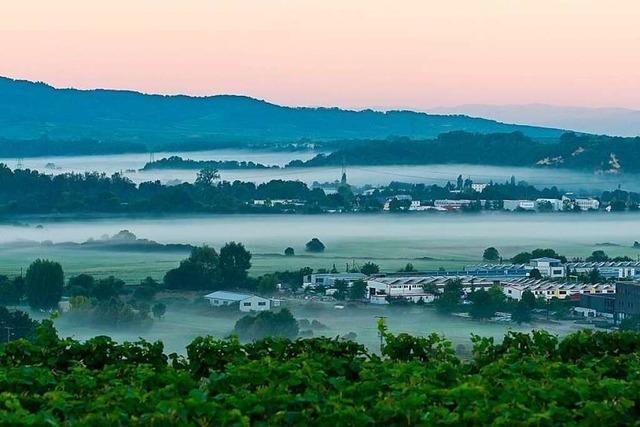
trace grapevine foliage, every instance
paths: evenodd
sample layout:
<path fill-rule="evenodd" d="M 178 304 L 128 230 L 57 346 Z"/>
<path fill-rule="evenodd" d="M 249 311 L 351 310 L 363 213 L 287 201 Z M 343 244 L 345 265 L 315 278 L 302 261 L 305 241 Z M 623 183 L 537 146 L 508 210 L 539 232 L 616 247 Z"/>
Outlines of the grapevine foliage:
<path fill-rule="evenodd" d="M 243 345 L 236 339 L 197 338 L 188 346 L 186 357 L 165 354 L 162 344 L 143 341 L 119 344 L 104 336 L 82 342 L 58 337 L 50 321 L 44 321 L 31 341 L 18 340 L 0 346 L 0 425 L 128 425 L 151 426 L 184 425 L 472 425 L 532 426 L 561 425 L 630 425 L 640 419 L 640 334 L 629 332 L 577 332 L 561 340 L 545 332 L 510 333 L 500 342 L 475 336 L 471 359 L 462 360 L 455 356 L 450 342 L 437 335 L 422 337 L 389 333 L 383 323 L 379 326 L 383 343 L 380 355 L 369 353 L 362 345 L 339 339 L 319 338 L 296 340 L 270 338 Z"/>

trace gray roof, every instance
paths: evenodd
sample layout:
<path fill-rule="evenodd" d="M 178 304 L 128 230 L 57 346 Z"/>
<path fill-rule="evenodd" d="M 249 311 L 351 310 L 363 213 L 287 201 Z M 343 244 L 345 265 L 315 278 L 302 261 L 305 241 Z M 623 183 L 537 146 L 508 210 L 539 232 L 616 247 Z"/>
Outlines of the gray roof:
<path fill-rule="evenodd" d="M 225 291 L 216 291 L 211 293 L 204 296 L 204 298 L 209 299 L 215 299 L 233 301 L 240 301 L 244 300 L 253 296 L 254 295 Z"/>
<path fill-rule="evenodd" d="M 502 283 L 503 287 L 513 287 L 532 290 L 551 290 L 555 289 L 566 290 L 574 290 L 574 291 L 595 289 L 594 290 L 615 290 L 615 285 L 607 283 L 587 284 L 573 282 L 561 281 L 561 282 L 544 279 L 520 278 L 519 279 L 507 280 Z"/>
<path fill-rule="evenodd" d="M 493 284 L 493 280 L 484 279 L 469 275 L 463 276 L 417 276 L 399 277 L 395 276 L 391 277 L 377 277 L 370 280 L 370 282 L 375 282 L 387 285 L 425 285 L 430 284 L 443 286 L 454 279 L 461 279 L 464 284 L 468 285 L 472 283 L 477 286 L 490 286 Z"/>
<path fill-rule="evenodd" d="M 640 268 L 640 262 L 634 261 L 624 261 L 620 262 L 609 261 L 605 262 L 571 262 L 566 264 L 570 268 L 599 268 L 616 267 L 621 268 L 623 267 Z"/>
<path fill-rule="evenodd" d="M 545 257 L 540 257 L 542 258 L 537 258 L 531 259 L 531 261 L 542 262 L 560 262 L 560 260 L 555 258 Z"/>
<path fill-rule="evenodd" d="M 318 277 L 339 278 L 362 278 L 366 277 L 363 273 L 355 272 L 356 273 L 346 272 L 341 272 L 337 273 L 313 273 L 309 275 L 311 276 Z"/>

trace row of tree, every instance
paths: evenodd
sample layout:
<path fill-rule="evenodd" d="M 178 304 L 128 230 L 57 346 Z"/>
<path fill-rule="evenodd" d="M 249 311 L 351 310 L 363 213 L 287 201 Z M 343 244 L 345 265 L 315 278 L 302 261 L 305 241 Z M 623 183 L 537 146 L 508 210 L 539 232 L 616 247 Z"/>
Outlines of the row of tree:
<path fill-rule="evenodd" d="M 294 161 L 287 166 L 304 167 L 338 166 L 346 162 L 352 165 L 396 165 L 400 164 L 419 165 L 457 163 L 508 166 L 563 168 L 588 171 L 596 171 L 635 172 L 640 171 L 640 137 L 626 138 L 565 133 L 554 143 L 539 142 L 519 132 L 482 134 L 462 131 L 456 131 L 442 134 L 432 140 L 412 140 L 408 138 L 397 138 L 385 140 L 369 141 L 365 144 L 351 144 L 328 154 L 320 154 L 306 162 Z M 612 155 L 617 161 L 617 165 L 612 167 Z"/>
<path fill-rule="evenodd" d="M 480 194 L 470 188 L 471 180 L 459 177 L 456 183 L 448 183 L 442 186 L 436 185 L 393 183 L 364 194 L 354 194 L 348 185 L 341 185 L 337 193 L 327 194 L 320 188 L 309 188 L 305 183 L 298 181 L 274 180 L 257 185 L 251 182 L 236 181 L 232 182 L 221 181 L 217 169 L 204 169 L 199 172 L 194 183 L 184 183 L 177 185 L 163 185 L 159 181 L 136 184 L 121 174 L 108 175 L 97 173 L 47 175 L 36 171 L 19 169 L 13 170 L 0 163 L 0 214 L 104 212 L 108 213 L 131 212 L 288 212 L 314 213 L 339 210 L 382 211 L 386 199 L 391 199 L 390 211 L 400 211 L 408 209 L 410 201 L 393 198 L 399 194 L 409 195 L 415 200 L 458 199 L 469 199 L 476 200 L 466 210 L 482 210 L 480 199 L 487 200 L 486 209 L 502 209 L 501 200 L 548 198 L 560 198 L 564 191 L 556 187 L 539 189 L 522 181 L 517 183 L 514 177 L 504 183 L 490 182 Z M 637 209 L 640 198 L 639 194 L 616 190 L 603 193 L 600 200 L 610 205 L 612 210 Z M 266 203 L 270 200 L 283 200 L 283 203 Z M 265 200 L 257 205 L 254 200 Z M 292 200 L 297 203 L 286 203 Z"/>
<path fill-rule="evenodd" d="M 222 182 L 216 169 L 204 169 L 199 172 L 195 182 L 171 186 L 162 184 L 158 181 L 136 184 L 126 177 L 118 173 L 108 176 L 102 173 L 72 173 L 49 175 L 34 170 L 12 169 L 0 163 L 0 213 L 21 214 L 31 213 L 122 212 L 280 212 L 299 209 L 303 212 L 318 212 L 324 209 L 339 209 L 351 205 L 352 200 L 346 200 L 342 194 L 327 194 L 321 189 L 310 189 L 305 183 L 298 181 L 274 180 L 257 185 L 251 182 Z M 290 205 L 254 204 L 253 200 L 271 200 L 276 199 L 304 201 L 304 206 Z"/>

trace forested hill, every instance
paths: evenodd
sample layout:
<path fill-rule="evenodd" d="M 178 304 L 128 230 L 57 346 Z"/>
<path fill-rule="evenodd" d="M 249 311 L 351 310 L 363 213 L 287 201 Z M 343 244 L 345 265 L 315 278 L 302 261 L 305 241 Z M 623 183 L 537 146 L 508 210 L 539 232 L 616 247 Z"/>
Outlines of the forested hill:
<path fill-rule="evenodd" d="M 150 95 L 130 91 L 58 89 L 45 84 L 0 77 L 0 140 L 38 139 L 45 136 L 52 140 L 76 140 L 89 139 L 146 144 L 186 143 L 195 139 L 225 143 L 253 141 L 294 141 L 302 139 L 328 140 L 335 139 L 382 139 L 391 136 L 404 136 L 414 138 L 432 138 L 444 132 L 459 130 L 482 133 L 519 131 L 534 138 L 556 138 L 563 132 L 555 129 L 499 123 L 495 121 L 458 115 L 435 115 L 406 111 L 379 112 L 375 111 L 349 111 L 336 108 L 295 108 L 280 106 L 248 97 L 223 95 L 206 97 Z"/>
<path fill-rule="evenodd" d="M 510 166 L 564 168 L 605 173 L 640 172 L 640 137 L 630 138 L 584 135 L 565 132 L 556 143 L 547 144 L 539 143 L 520 133 L 475 134 L 464 132 L 452 132 L 439 135 L 436 139 L 419 141 L 403 138 L 380 141 L 360 141 L 349 147 L 344 147 L 327 155 L 321 154 L 305 162 L 293 161 L 287 166 L 292 167 L 313 167 L 345 164 L 354 165 L 406 165 L 459 163 Z"/>

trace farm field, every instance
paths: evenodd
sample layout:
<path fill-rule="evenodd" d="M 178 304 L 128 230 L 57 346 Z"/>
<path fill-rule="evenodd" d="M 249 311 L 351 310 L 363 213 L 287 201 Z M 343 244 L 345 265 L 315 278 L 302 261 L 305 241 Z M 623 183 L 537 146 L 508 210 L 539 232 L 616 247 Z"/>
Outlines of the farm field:
<path fill-rule="evenodd" d="M 640 239 L 640 214 L 532 214 L 483 213 L 470 215 L 454 214 L 417 214 L 327 215 L 317 216 L 285 215 L 225 215 L 155 218 L 120 218 L 53 221 L 44 219 L 30 219 L 27 225 L 0 224 L 0 274 L 16 275 L 36 258 L 48 258 L 60 262 L 68 276 L 84 272 L 100 276 L 115 275 L 129 281 L 136 281 L 147 276 L 161 279 L 163 274 L 187 256 L 187 252 L 124 252 L 76 248 L 70 249 L 48 245 L 15 243 L 26 240 L 36 242 L 79 242 L 128 229 L 139 237 L 165 243 L 205 244 L 218 248 L 228 241 L 242 242 L 253 254 L 251 274 L 258 275 L 268 272 L 306 267 L 345 270 L 346 266 L 371 261 L 378 263 L 383 270 L 396 271 L 411 262 L 416 269 L 458 268 L 468 264 L 480 262 L 484 247 L 495 246 L 506 260 L 521 251 L 542 247 L 550 247 L 569 257 L 587 257 L 593 250 L 602 249 L 611 256 L 626 255 L 636 259 L 640 251 L 632 247 L 634 241 Z M 327 247 L 324 253 L 312 254 L 304 252 L 304 244 L 313 237 L 318 237 Z M 296 257 L 284 257 L 283 252 L 288 245 L 294 248 Z"/>

